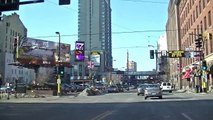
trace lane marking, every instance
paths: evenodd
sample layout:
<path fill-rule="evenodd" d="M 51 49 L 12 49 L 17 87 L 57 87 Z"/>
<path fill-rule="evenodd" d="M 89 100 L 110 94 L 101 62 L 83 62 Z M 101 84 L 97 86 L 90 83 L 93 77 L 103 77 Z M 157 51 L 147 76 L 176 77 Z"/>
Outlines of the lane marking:
<path fill-rule="evenodd" d="M 102 113 L 91 119 L 92 120 L 101 120 L 114 113 L 116 111 L 107 111 L 103 113 Z"/>
<path fill-rule="evenodd" d="M 194 120 L 186 114 L 185 113 L 181 113 L 182 117 L 183 116 L 188 120 Z"/>

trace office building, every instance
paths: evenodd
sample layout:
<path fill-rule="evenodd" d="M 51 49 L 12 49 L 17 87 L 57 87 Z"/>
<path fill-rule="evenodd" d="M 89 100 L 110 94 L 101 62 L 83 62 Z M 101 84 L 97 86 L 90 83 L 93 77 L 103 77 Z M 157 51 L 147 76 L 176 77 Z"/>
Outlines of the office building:
<path fill-rule="evenodd" d="M 111 11 L 110 0 L 79 0 L 79 4 L 78 29 L 78 35 L 79 41 L 84 41 L 85 43 L 85 52 L 86 56 L 90 57 L 90 52 L 99 52 L 101 55 L 100 66 L 95 66 L 95 70 L 97 75 L 104 75 L 102 74 L 108 71 L 108 72 L 112 70 L 112 48 L 111 27 Z M 85 64 L 85 62 L 81 63 L 77 63 L 79 64 L 79 70 L 83 70 L 82 75 L 86 74 L 84 70 Z"/>

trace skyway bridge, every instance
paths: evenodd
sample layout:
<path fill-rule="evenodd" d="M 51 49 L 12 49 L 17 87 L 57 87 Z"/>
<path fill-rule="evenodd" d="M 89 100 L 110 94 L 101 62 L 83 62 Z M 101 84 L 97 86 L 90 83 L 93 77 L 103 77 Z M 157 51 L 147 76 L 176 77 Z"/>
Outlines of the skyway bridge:
<path fill-rule="evenodd" d="M 159 78 L 159 73 L 156 71 L 140 71 L 134 72 L 130 71 L 130 72 L 125 71 L 123 74 L 123 78 L 122 81 L 135 84 L 138 83 L 142 83 L 147 82 L 145 83 L 154 82 L 159 82 L 158 76 Z"/>

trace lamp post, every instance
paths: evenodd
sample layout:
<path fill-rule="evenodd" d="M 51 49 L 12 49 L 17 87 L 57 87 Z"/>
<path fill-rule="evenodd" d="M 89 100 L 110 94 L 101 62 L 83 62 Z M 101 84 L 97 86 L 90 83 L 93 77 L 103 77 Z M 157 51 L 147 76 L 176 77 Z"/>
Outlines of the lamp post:
<path fill-rule="evenodd" d="M 61 35 L 60 37 L 60 32 L 54 32 L 59 35 L 59 45 L 58 49 L 59 47 L 58 56 L 58 63 L 57 76 L 57 85 L 58 91 L 57 92 L 59 97 L 61 91 L 60 88 L 61 80 L 60 75 L 59 71 L 60 72 L 59 70 L 60 66 L 60 41 L 61 37 L 60 39 Z"/>
<path fill-rule="evenodd" d="M 59 58 L 58 56 L 58 62 L 60 62 L 60 38 L 61 40 L 60 32 L 57 32 L 55 33 L 59 35 L 59 52 L 58 54 Z"/>

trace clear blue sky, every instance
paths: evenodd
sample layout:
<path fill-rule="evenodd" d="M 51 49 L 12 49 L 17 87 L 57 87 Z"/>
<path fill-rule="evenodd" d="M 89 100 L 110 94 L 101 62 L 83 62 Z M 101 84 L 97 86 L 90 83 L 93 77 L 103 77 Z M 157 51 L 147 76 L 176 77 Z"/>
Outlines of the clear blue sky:
<path fill-rule="evenodd" d="M 112 48 L 113 46 L 112 53 L 114 59 L 113 66 L 115 68 L 121 69 L 122 67 L 126 67 L 127 49 L 129 52 L 129 59 L 137 62 L 138 67 L 137 67 L 139 71 L 143 71 L 155 69 L 155 60 L 150 60 L 149 55 L 149 50 L 154 48 L 149 48 L 148 44 L 156 46 L 156 43 L 159 38 L 165 31 L 157 32 L 154 30 L 165 30 L 165 27 L 167 19 L 167 15 L 168 1 L 166 0 L 111 0 L 112 16 Z M 25 26 L 28 30 L 28 37 L 32 37 L 47 40 L 58 42 L 58 36 L 54 33 L 58 30 L 61 34 L 61 42 L 71 44 L 71 48 L 73 51 L 75 41 L 77 41 L 78 25 L 78 0 L 71 0 L 71 5 L 61 6 L 58 5 L 58 0 L 45 0 L 45 3 L 40 3 L 28 5 L 21 5 L 18 11 L 11 11 L 20 15 L 20 18 Z M 12 13 L 10 12 L 3 12 L 3 13 L 8 15 Z"/>

